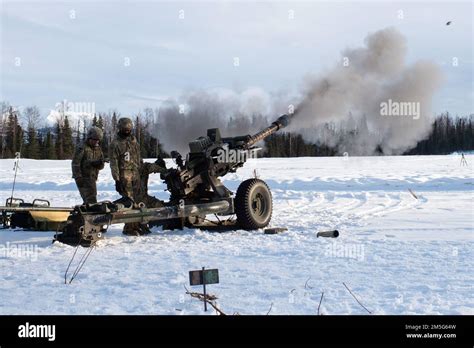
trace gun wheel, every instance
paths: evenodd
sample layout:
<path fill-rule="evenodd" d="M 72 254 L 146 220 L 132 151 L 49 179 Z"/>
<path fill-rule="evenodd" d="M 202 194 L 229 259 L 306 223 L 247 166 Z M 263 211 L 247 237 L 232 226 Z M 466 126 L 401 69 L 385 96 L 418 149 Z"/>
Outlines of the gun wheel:
<path fill-rule="evenodd" d="M 266 183 L 259 179 L 249 179 L 244 181 L 239 185 L 234 202 L 235 202 L 235 212 L 237 216 L 237 223 L 244 229 L 249 230 L 253 230 L 265 227 L 269 224 L 272 214 L 272 198 L 270 190 Z"/>

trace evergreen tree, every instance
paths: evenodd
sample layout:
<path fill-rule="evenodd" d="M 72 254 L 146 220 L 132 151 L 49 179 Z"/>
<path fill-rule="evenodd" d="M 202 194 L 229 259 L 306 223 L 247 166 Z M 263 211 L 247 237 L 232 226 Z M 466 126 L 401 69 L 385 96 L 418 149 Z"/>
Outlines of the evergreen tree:
<path fill-rule="evenodd" d="M 21 126 L 18 122 L 18 120 L 16 117 L 16 134 L 17 134 L 16 138 L 16 142 L 15 146 L 16 150 L 15 153 L 18 152 L 20 152 L 23 157 L 23 153 L 24 147 L 23 148 L 24 143 L 24 134 L 23 130 Z"/>
<path fill-rule="evenodd" d="M 147 158 L 148 156 L 147 146 L 145 137 L 146 133 L 146 127 L 143 126 L 140 119 L 140 114 L 136 116 L 135 123 L 135 135 L 137 139 L 137 140 L 140 144 L 140 151 L 142 158 Z"/>
<path fill-rule="evenodd" d="M 111 122 L 111 132 L 115 137 L 115 135 L 117 131 L 118 116 L 117 116 L 116 112 L 113 112 Z"/>
<path fill-rule="evenodd" d="M 55 157 L 58 159 L 64 159 L 64 157 L 63 136 L 62 132 L 63 128 L 59 117 L 56 122 L 55 129 L 56 133 L 55 138 Z"/>
<path fill-rule="evenodd" d="M 56 150 L 54 142 L 53 137 L 50 130 L 48 130 L 46 136 L 44 143 L 44 147 L 43 156 L 44 159 L 56 159 Z"/>
<path fill-rule="evenodd" d="M 81 145 L 81 137 L 80 124 L 80 120 L 78 120 L 77 125 L 75 139 L 75 146 L 76 148 Z"/>
<path fill-rule="evenodd" d="M 5 145 L 5 149 L 4 158 L 11 158 L 15 156 L 16 152 L 22 151 L 21 150 L 23 139 L 23 133 L 21 127 L 18 122 L 17 111 L 12 108 L 14 107 L 9 107 L 7 118 L 6 126 Z"/>
<path fill-rule="evenodd" d="M 92 121 L 92 126 L 95 126 L 93 127 L 97 126 L 97 122 L 98 122 L 96 114 L 95 113 Z"/>
<path fill-rule="evenodd" d="M 99 114 L 99 117 L 96 122 L 95 126 L 103 130 L 104 130 L 104 120 L 102 114 Z"/>
<path fill-rule="evenodd" d="M 72 159 L 72 157 L 74 153 L 74 147 L 73 143 L 72 130 L 69 123 L 68 116 L 65 116 L 63 124 L 62 134 L 63 138 L 62 140 L 63 142 L 63 149 L 64 153 L 63 155 L 65 159 Z"/>
<path fill-rule="evenodd" d="M 38 159 L 40 156 L 40 147 L 37 135 L 36 129 L 33 127 L 29 127 L 27 131 L 27 144 L 25 153 L 25 157 L 33 159 Z"/>

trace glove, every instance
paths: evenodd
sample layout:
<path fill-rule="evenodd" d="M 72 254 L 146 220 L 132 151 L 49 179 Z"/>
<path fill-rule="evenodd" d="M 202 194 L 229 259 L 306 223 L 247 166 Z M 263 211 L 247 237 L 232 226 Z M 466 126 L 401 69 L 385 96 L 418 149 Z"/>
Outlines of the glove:
<path fill-rule="evenodd" d="M 103 166 L 104 164 L 103 160 L 101 159 L 97 160 L 95 160 L 90 162 L 91 166 L 96 167 L 94 168 L 99 168 Z"/>

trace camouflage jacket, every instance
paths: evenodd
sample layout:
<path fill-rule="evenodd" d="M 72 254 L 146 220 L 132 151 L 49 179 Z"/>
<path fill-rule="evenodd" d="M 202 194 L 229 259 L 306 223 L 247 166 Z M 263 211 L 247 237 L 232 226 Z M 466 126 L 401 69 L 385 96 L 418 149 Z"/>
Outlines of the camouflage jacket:
<path fill-rule="evenodd" d="M 110 165 L 113 178 L 116 181 L 120 181 L 120 177 L 125 170 L 134 171 L 138 176 L 142 162 L 139 144 L 134 136 L 132 135 L 124 137 L 118 134 L 115 138 L 110 147 Z"/>
<path fill-rule="evenodd" d="M 149 174 L 156 173 L 166 173 L 167 171 L 166 167 L 163 166 L 159 164 L 155 163 L 144 162 L 140 168 L 140 195 L 146 197 L 148 194 L 148 186 Z"/>
<path fill-rule="evenodd" d="M 89 178 L 97 180 L 98 174 L 100 170 L 104 168 L 104 158 L 102 150 L 100 146 L 92 148 L 89 144 L 85 143 L 77 148 L 71 164 L 72 166 L 72 178 L 79 178 L 81 177 L 85 178 Z"/>

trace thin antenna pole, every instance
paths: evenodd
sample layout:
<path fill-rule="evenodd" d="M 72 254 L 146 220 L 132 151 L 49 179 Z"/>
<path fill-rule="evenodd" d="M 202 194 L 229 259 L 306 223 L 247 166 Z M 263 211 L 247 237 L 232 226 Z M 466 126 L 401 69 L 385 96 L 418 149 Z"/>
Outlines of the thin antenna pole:
<path fill-rule="evenodd" d="M 19 165 L 19 161 L 21 156 L 21 151 L 23 143 L 23 138 L 22 141 L 20 145 L 20 151 L 15 153 L 16 158 L 14 166 L 15 173 L 14 176 L 13 184 L 12 188 L 10 204 L 13 200 L 13 198 L 16 181 L 17 173 Z"/>

